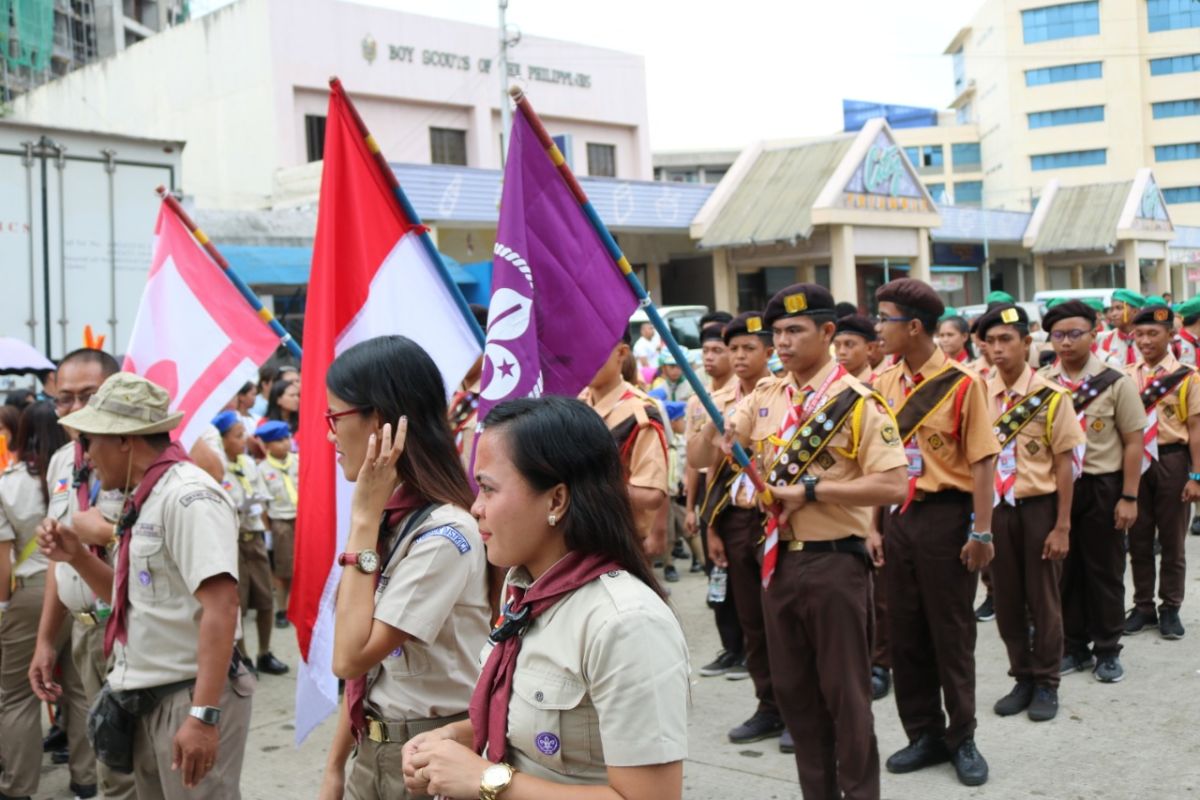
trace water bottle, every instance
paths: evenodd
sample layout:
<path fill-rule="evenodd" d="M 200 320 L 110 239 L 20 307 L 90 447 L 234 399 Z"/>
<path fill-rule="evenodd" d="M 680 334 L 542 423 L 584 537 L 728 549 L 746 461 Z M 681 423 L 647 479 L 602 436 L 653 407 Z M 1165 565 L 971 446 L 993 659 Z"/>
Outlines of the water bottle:
<path fill-rule="evenodd" d="M 707 600 L 710 605 L 717 605 L 722 603 L 726 600 L 728 578 L 726 569 L 722 567 L 714 565 L 711 570 L 709 578 Z"/>

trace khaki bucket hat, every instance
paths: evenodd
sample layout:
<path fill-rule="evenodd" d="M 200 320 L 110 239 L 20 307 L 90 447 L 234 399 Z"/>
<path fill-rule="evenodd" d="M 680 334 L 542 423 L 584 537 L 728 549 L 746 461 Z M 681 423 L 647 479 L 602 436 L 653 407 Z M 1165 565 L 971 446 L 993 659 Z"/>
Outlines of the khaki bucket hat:
<path fill-rule="evenodd" d="M 169 413 L 170 397 L 163 388 L 133 373 L 118 372 L 107 379 L 90 399 L 87 406 L 59 420 L 60 424 L 85 434 L 100 435 L 148 435 L 167 432 L 178 426 L 184 416 L 183 412 Z"/>

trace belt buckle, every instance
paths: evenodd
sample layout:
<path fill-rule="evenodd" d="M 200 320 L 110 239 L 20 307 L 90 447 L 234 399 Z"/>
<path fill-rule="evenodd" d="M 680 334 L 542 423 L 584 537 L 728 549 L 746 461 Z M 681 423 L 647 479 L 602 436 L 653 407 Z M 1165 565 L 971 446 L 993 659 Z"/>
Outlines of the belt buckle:
<path fill-rule="evenodd" d="M 924 490 L 915 490 L 914 493 L 913 500 L 916 502 L 923 502 L 929 497 L 929 493 Z"/>
<path fill-rule="evenodd" d="M 99 623 L 94 613 L 89 611 L 85 611 L 83 612 L 76 612 L 75 615 L 76 620 L 86 627 L 93 627 Z"/>
<path fill-rule="evenodd" d="M 386 728 L 382 722 L 378 720 L 367 718 L 368 730 L 368 738 L 372 741 L 379 743 L 386 743 L 388 740 Z"/>
<path fill-rule="evenodd" d="M 803 551 L 805 546 L 805 542 L 801 540 L 790 540 L 787 544 L 787 548 L 788 552 Z"/>
<path fill-rule="evenodd" d="M 241 535 L 241 540 L 244 542 L 249 542 L 253 541 L 255 537 L 254 533 L 250 532 L 243 532 Z"/>

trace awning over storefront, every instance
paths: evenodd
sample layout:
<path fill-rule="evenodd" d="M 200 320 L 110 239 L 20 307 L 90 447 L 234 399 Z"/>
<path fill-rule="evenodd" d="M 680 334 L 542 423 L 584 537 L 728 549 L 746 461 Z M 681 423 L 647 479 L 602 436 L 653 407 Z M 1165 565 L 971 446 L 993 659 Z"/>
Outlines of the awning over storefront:
<path fill-rule="evenodd" d="M 298 286 L 308 284 L 313 250 L 309 247 L 261 246 L 244 245 L 225 245 L 220 247 L 220 251 L 236 274 L 249 286 Z M 441 255 L 456 285 L 465 286 L 477 283 L 477 279 L 450 257 Z"/>

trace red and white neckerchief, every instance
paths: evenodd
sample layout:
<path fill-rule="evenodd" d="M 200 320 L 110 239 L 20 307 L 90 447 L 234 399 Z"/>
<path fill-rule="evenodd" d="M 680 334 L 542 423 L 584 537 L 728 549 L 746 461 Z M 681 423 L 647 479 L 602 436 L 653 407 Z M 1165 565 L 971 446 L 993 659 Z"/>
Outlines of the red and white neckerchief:
<path fill-rule="evenodd" d="M 1147 411 L 1147 424 L 1144 430 L 1141 475 L 1150 469 L 1151 464 L 1159 458 L 1158 436 L 1159 430 L 1159 422 L 1157 414 L 1157 402 L 1153 407 Z M 1142 382 L 1141 388 L 1142 392 L 1149 388 L 1163 370 L 1161 364 L 1153 369 L 1145 365 L 1149 373 Z M 1143 372 L 1139 368 L 1139 375 Z"/>
<path fill-rule="evenodd" d="M 1015 506 L 1015 484 L 1017 476 L 1016 453 L 1017 436 L 1014 435 L 1004 447 L 997 458 L 994 480 L 994 488 L 993 507 L 998 506 L 1002 501 L 1008 502 L 1010 506 Z M 1020 399 L 1019 395 L 1010 389 L 1006 389 L 1003 395 L 997 398 L 998 402 L 998 416 L 1013 408 Z"/>
<path fill-rule="evenodd" d="M 736 507 L 740 494 L 744 502 L 752 502 L 756 494 L 756 490 L 748 475 L 742 470 L 731 483 L 729 490 L 730 503 Z M 730 408 L 732 410 L 736 409 L 744 397 L 740 381 L 737 381 L 734 400 Z"/>
<path fill-rule="evenodd" d="M 1136 363 L 1136 351 L 1133 334 L 1127 334 L 1118 329 L 1114 329 L 1110 335 L 1106 337 L 1101 348 L 1108 354 L 1105 359 L 1110 365 L 1119 367 L 1131 365 Z M 1118 352 L 1115 343 L 1118 339 L 1122 344 L 1124 353 Z"/>
<path fill-rule="evenodd" d="M 802 425 L 808 421 L 823 403 L 830 386 L 837 380 L 847 374 L 845 368 L 839 364 L 830 374 L 816 391 L 812 391 L 810 386 L 800 390 L 809 392 L 802 406 L 797 406 L 794 401 L 796 388 L 790 384 L 786 386 L 789 403 L 788 411 L 775 437 L 785 443 L 790 442 Z M 761 577 L 764 590 L 768 588 L 777 563 L 779 536 L 779 523 L 776 515 L 771 513 L 768 517 L 765 533 Z"/>
<path fill-rule="evenodd" d="M 956 362 L 964 364 L 968 363 L 969 359 L 969 355 L 966 348 L 962 348 L 953 358 Z"/>
<path fill-rule="evenodd" d="M 1193 367 L 1197 367 L 1197 354 L 1198 344 L 1196 336 L 1185 328 L 1179 330 L 1179 351 L 1175 356 L 1182 363 Z"/>
<path fill-rule="evenodd" d="M 1087 446 L 1086 437 L 1087 433 L 1086 410 L 1079 410 L 1077 414 L 1077 419 L 1085 435 L 1085 442 L 1076 446 L 1072 450 L 1072 459 L 1073 479 L 1078 480 L 1083 473 L 1083 465 Z M 1074 394 L 1082 389 L 1085 394 L 1089 378 L 1085 376 L 1076 382 L 1069 379 L 1062 370 L 1060 362 L 1055 361 L 1058 369 L 1058 381 Z"/>

